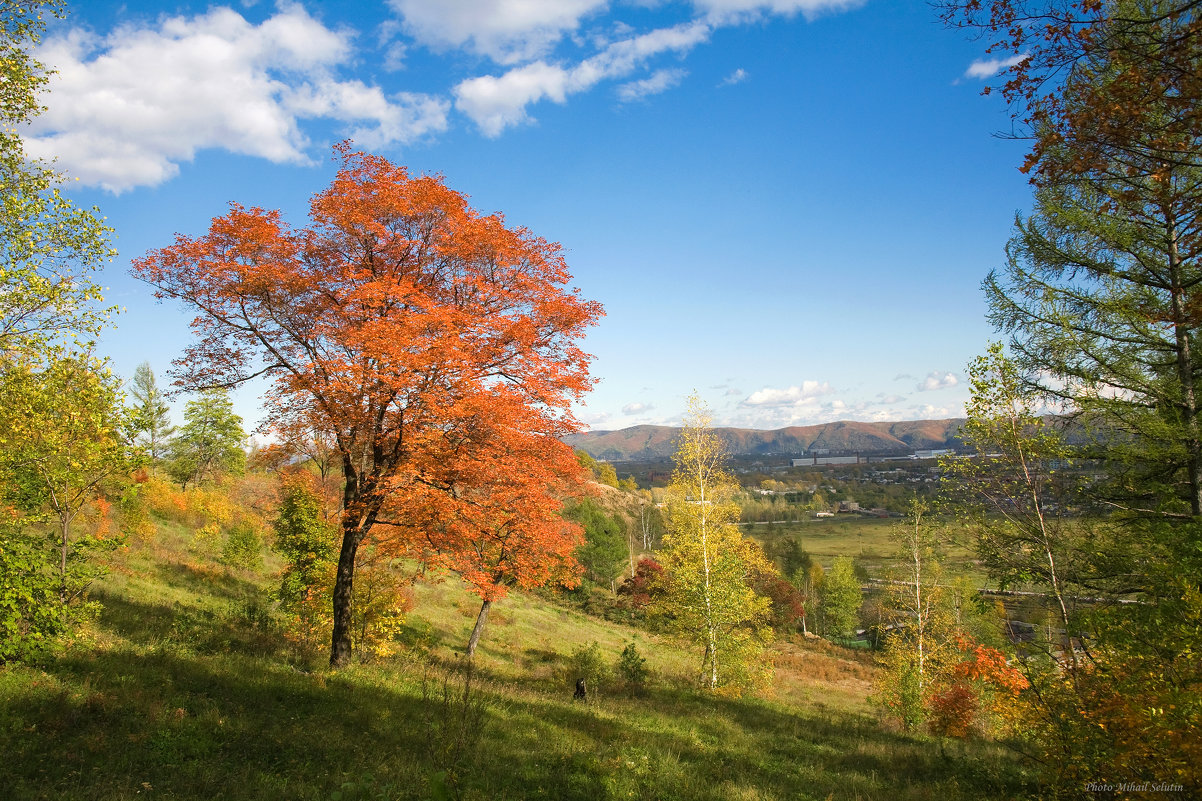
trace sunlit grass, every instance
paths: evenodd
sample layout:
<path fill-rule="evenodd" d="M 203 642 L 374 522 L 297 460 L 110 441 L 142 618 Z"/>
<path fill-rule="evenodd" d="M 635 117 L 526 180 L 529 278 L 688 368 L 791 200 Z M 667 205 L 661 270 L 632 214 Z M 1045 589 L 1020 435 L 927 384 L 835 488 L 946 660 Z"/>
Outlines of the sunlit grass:
<path fill-rule="evenodd" d="M 932 799 L 1015 798 L 1027 791 L 1026 777 L 1012 756 L 987 742 L 949 745 L 884 731 L 866 713 L 864 698 L 874 670 L 870 657 L 814 642 L 784 641 L 776 647 L 777 679 L 763 698 L 724 699 L 696 691 L 691 680 L 701 658 L 662 637 L 600 620 L 534 595 L 515 593 L 496 605 L 477 656 L 471 694 L 465 703 L 458 663 L 479 603 L 456 579 L 417 587 L 406 636 L 411 646 L 392 659 L 332 673 L 322 667 L 322 655 L 298 656 L 281 637 L 268 609 L 269 574 L 231 571 L 189 551 L 188 531 L 165 529 L 155 543 L 130 548 L 96 593 L 104 608 L 87 635 L 46 665 L 0 667 L 0 796 L 6 799 L 349 799 L 353 798 L 576 799 Z M 572 650 L 595 641 L 611 660 L 634 641 L 653 672 L 646 688 L 600 687 L 587 702 L 574 702 L 567 660 Z"/>

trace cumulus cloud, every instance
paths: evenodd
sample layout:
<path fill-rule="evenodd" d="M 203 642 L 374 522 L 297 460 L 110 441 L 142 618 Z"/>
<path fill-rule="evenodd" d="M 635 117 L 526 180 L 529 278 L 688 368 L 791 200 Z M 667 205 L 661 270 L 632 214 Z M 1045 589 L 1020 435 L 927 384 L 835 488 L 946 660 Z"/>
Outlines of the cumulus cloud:
<path fill-rule="evenodd" d="M 743 405 L 767 407 L 807 405 L 814 403 L 819 397 L 833 393 L 834 389 L 826 382 L 804 381 L 801 386 L 792 386 L 785 389 L 766 388 L 755 391 L 743 401 Z"/>
<path fill-rule="evenodd" d="M 577 30 L 583 18 L 606 7 L 609 0 L 390 0 L 389 5 L 403 19 L 406 30 L 419 41 L 435 48 L 467 48 L 503 64 L 513 64 L 542 57 L 569 32 Z"/>
<path fill-rule="evenodd" d="M 747 77 L 746 71 L 742 68 L 738 68 L 719 83 L 719 87 L 734 85 L 743 82 Z"/>
<path fill-rule="evenodd" d="M 654 409 L 653 405 L 641 403 L 642 402 L 633 402 L 623 406 L 621 410 L 624 415 L 634 415 L 650 411 Z"/>
<path fill-rule="evenodd" d="M 604 80 L 625 77 L 652 57 L 665 52 L 684 53 L 708 39 L 712 29 L 704 22 L 693 21 L 668 28 L 659 29 L 634 37 L 610 43 L 599 53 L 572 66 L 566 67 L 541 60 L 512 69 L 499 76 L 485 75 L 462 81 L 454 90 L 456 108 L 469 117 L 486 136 L 495 137 L 508 127 L 528 122 L 527 106 L 545 99 L 562 104 L 569 95 L 590 89 Z"/>
<path fill-rule="evenodd" d="M 60 169 L 84 183 L 119 192 L 140 185 L 155 185 L 171 178 L 199 149 L 219 148 L 280 163 L 309 163 L 308 142 L 300 124 L 303 119 L 326 118 L 346 123 L 347 133 L 369 148 L 409 142 L 447 128 L 448 103 L 437 98 L 413 93 L 387 94 L 358 80 L 339 81 L 330 73 L 353 58 L 353 34 L 327 28 L 298 5 L 287 5 L 257 26 L 229 8 L 215 8 L 200 16 L 164 18 L 154 27 L 120 27 L 104 38 L 75 29 L 44 41 L 36 57 L 58 70 L 49 83 L 49 109 L 34 120 L 25 144 L 32 157 L 57 157 Z"/>
<path fill-rule="evenodd" d="M 1004 59 L 980 59 L 973 62 L 966 71 L 963 77 L 984 80 L 989 78 L 1004 70 L 1016 65 L 1030 57 L 1026 54 L 1020 54 Z"/>
<path fill-rule="evenodd" d="M 618 98 L 624 102 L 633 102 L 649 96 L 661 93 L 678 85 L 688 73 L 682 69 L 660 69 L 647 78 L 623 84 L 618 89 Z"/>
<path fill-rule="evenodd" d="M 958 379 L 952 372 L 931 371 L 916 387 L 917 391 L 932 391 L 954 387 L 960 383 Z"/>

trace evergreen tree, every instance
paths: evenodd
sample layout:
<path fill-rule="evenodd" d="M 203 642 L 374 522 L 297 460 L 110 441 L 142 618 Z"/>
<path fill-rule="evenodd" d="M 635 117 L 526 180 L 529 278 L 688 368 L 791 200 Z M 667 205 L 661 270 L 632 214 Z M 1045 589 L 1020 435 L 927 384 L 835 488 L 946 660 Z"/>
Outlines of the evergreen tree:
<path fill-rule="evenodd" d="M 144 362 L 137 367 L 130 385 L 130 394 L 134 402 L 132 428 L 137 443 L 144 446 L 147 454 L 153 463 L 159 460 L 165 455 L 167 442 L 176 429 L 170 423 L 170 415 L 169 408 L 163 393 L 157 386 L 155 375 L 148 362 Z"/>

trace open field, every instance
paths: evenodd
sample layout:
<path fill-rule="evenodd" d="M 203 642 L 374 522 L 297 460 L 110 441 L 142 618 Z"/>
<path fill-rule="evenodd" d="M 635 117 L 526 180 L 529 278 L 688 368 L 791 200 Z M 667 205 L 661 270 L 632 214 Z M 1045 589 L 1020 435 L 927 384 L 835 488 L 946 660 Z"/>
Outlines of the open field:
<path fill-rule="evenodd" d="M 898 526 L 905 525 L 901 519 L 878 519 L 849 515 L 842 515 L 832 518 L 823 518 L 801 522 L 766 524 L 741 524 L 740 529 L 769 549 L 773 541 L 793 536 L 813 558 L 829 569 L 835 557 L 846 556 L 858 559 L 867 567 L 873 578 L 886 578 L 885 573 L 900 561 L 894 536 Z M 983 584 L 984 576 L 975 562 L 972 551 L 960 545 L 949 545 L 944 548 L 943 565 L 950 576 L 963 575 Z"/>
<path fill-rule="evenodd" d="M 136 547 L 120 555 L 96 596 L 104 603 L 98 619 L 64 654 L 40 667 L 0 667 L 0 786 L 6 799 L 369 799 L 448 798 L 483 799 L 934 799 L 1017 798 L 1031 791 L 1028 777 L 1004 748 L 980 742 L 944 744 L 884 731 L 868 716 L 864 699 L 875 671 L 870 658 L 823 643 L 784 641 L 776 646 L 777 680 L 764 698 L 721 698 L 697 692 L 688 677 L 699 657 L 657 636 L 592 618 L 537 596 L 514 594 L 496 605 L 478 655 L 471 694 L 464 703 L 457 657 L 475 617 L 478 602 L 454 580 L 418 587 L 405 636 L 410 646 L 394 658 L 333 673 L 321 667 L 321 654 L 307 658 L 290 651 L 275 625 L 266 594 L 269 575 L 229 571 L 186 552 L 187 531 L 165 530 L 158 545 Z M 572 650 L 595 641 L 610 660 L 634 641 L 653 672 L 645 688 L 602 686 L 588 702 L 573 702 L 567 662 Z"/>

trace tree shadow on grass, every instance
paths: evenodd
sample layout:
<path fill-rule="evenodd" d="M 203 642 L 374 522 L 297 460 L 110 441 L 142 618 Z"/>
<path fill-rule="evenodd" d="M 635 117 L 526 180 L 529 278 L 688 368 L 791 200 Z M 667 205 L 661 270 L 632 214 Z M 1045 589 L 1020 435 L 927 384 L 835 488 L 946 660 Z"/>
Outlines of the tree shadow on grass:
<path fill-rule="evenodd" d="M 159 650 L 147 654 L 127 649 L 68 656 L 50 666 L 48 680 L 4 701 L 0 730 L 0 783 L 6 799 L 90 799 L 129 798 L 147 792 L 174 798 L 328 798 L 345 783 L 366 786 L 365 776 L 376 789 L 422 787 L 428 766 L 411 755 L 424 753 L 425 736 L 420 696 L 349 677 L 302 673 L 280 662 L 233 653 L 207 655 Z"/>
<path fill-rule="evenodd" d="M 201 595 L 214 596 L 228 600 L 239 600 L 260 595 L 262 591 L 259 585 L 221 566 L 213 566 L 170 560 L 156 563 L 153 567 L 168 585 Z"/>
<path fill-rule="evenodd" d="M 935 744 L 885 732 L 866 718 L 834 713 L 803 713 L 756 699 L 732 700 L 683 689 L 651 686 L 639 698 L 603 697 L 599 704 L 573 703 L 566 689 L 549 693 L 540 683 L 480 682 L 475 689 L 487 700 L 481 727 L 457 732 L 448 718 L 440 719 L 420 676 L 404 668 L 353 668 L 336 674 L 299 671 L 278 658 L 239 645 L 254 634 L 234 620 L 200 615 L 181 628 L 181 609 L 109 596 L 100 622 L 126 639 L 108 650 L 70 652 L 41 673 L 27 670 L 25 683 L 0 682 L 0 784 L 6 799 L 126 799 L 156 795 L 178 799 L 329 798 L 429 798 L 435 774 L 453 775 L 452 789 L 466 799 L 520 798 L 575 799 L 629 798 L 718 799 L 737 797 L 888 799 L 1020 797 L 1031 790 L 1019 771 L 977 769 L 972 762 L 985 753 L 970 746 L 945 758 Z M 461 736 L 462 755 L 451 758 L 431 746 Z"/>

